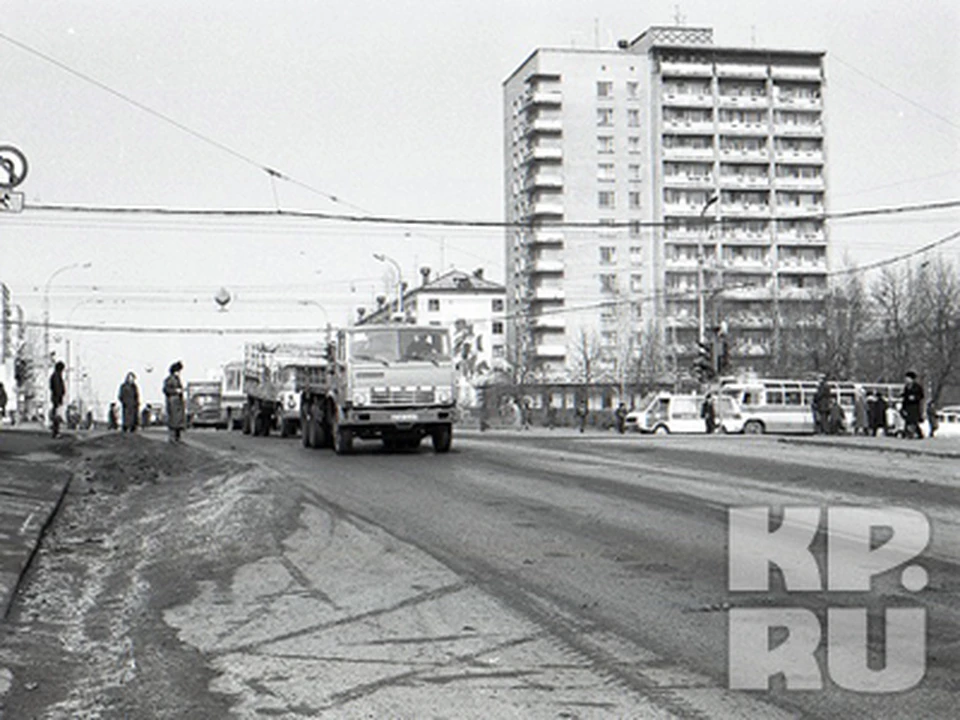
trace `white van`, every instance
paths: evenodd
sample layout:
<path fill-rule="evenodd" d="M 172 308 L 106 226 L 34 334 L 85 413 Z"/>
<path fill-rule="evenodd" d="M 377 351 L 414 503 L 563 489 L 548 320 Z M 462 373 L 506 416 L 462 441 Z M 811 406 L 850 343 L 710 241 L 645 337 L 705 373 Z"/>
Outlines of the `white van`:
<path fill-rule="evenodd" d="M 683 395 L 661 392 L 643 400 L 641 409 L 630 413 L 626 417 L 626 429 L 646 433 L 706 434 L 705 420 L 701 416 L 701 407 L 704 400 L 704 395 Z M 718 432 L 738 433 L 743 431 L 743 419 L 739 405 L 735 399 L 729 396 L 715 395 Z"/>

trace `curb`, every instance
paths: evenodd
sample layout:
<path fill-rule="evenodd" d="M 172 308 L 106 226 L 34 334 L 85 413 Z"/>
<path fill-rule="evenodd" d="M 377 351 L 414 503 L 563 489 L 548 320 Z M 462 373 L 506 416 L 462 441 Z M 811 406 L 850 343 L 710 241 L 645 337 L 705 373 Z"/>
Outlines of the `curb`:
<path fill-rule="evenodd" d="M 6 597 L 0 598 L 2 602 L 2 614 L 0 614 L 0 620 L 6 620 L 8 615 L 25 577 L 30 568 L 35 557 L 39 550 L 41 543 L 61 506 L 73 479 L 72 471 L 63 483 L 54 501 L 30 546 L 26 559 L 21 565 L 19 573 L 15 581 L 9 590 Z"/>
<path fill-rule="evenodd" d="M 778 438 L 778 443 L 797 445 L 829 447 L 871 451 L 896 453 L 911 456 L 922 456 L 946 459 L 960 459 L 960 452 L 943 451 L 931 449 L 918 449 L 906 447 L 894 447 L 887 445 L 876 445 L 868 443 L 825 441 L 791 438 Z"/>

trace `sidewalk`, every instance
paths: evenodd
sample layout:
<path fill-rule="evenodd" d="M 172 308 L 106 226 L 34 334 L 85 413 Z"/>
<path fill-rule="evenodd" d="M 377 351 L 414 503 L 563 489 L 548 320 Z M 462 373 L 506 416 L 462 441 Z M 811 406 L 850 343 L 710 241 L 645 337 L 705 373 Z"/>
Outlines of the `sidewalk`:
<path fill-rule="evenodd" d="M 58 440 L 51 439 L 48 432 L 37 427 L 5 426 L 0 431 L 0 620 L 7 616 L 20 583 L 30 564 L 44 534 L 64 497 L 70 482 L 70 473 L 64 464 L 73 453 L 77 438 L 69 434 Z"/>
<path fill-rule="evenodd" d="M 815 446 L 838 447 L 859 450 L 867 450 L 879 452 L 889 452 L 907 455 L 917 455 L 950 459 L 960 459 L 960 438 L 928 438 L 913 440 L 884 436 L 871 437 L 847 435 L 835 436 L 813 436 L 779 437 L 778 442 L 786 444 Z"/>

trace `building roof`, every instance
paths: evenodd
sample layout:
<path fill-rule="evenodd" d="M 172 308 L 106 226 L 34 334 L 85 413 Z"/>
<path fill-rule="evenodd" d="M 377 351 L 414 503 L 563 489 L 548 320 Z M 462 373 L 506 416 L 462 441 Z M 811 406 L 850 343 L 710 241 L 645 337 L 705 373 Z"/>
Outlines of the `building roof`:
<path fill-rule="evenodd" d="M 422 293 L 475 294 L 506 294 L 505 286 L 487 279 L 477 272 L 470 273 L 455 269 L 452 269 L 423 284 L 408 290 L 403 294 L 404 306 L 408 305 L 408 301 Z M 381 307 L 374 310 L 365 316 L 358 324 L 362 324 L 377 320 L 396 312 L 396 299 L 394 298 Z"/>

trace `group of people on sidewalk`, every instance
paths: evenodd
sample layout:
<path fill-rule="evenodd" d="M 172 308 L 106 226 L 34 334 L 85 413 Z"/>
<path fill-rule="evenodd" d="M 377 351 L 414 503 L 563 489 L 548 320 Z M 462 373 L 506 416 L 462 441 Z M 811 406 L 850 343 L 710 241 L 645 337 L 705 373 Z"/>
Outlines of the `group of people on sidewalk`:
<path fill-rule="evenodd" d="M 170 366 L 168 375 L 163 384 L 166 407 L 168 438 L 171 443 L 179 443 L 186 424 L 186 409 L 184 397 L 184 387 L 180 375 L 183 368 L 182 362 L 176 361 Z M 117 398 L 119 402 L 122 415 L 122 432 L 127 433 L 134 433 L 140 424 L 147 424 L 140 419 L 140 395 L 135 373 L 131 371 L 126 376 L 119 389 Z M 66 387 L 63 375 L 66 365 L 61 361 L 57 361 L 49 380 L 50 399 L 51 403 L 50 424 L 53 438 L 59 437 L 62 420 L 61 411 L 66 394 Z M 117 403 L 111 403 L 108 413 L 108 429 L 118 430 Z"/>

